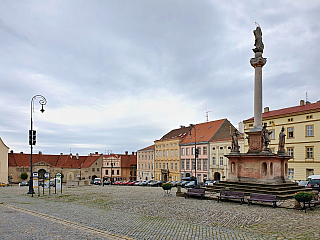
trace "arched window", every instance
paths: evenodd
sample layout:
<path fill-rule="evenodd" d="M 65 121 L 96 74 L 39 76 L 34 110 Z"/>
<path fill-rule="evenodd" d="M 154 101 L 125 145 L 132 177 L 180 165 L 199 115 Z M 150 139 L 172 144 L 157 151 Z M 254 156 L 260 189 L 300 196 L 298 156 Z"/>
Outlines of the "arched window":
<path fill-rule="evenodd" d="M 266 176 L 267 174 L 267 164 L 264 162 L 263 161 L 262 166 L 261 172 L 263 176 Z"/>
<path fill-rule="evenodd" d="M 270 166 L 270 175 L 273 175 L 273 163 L 271 161 Z"/>

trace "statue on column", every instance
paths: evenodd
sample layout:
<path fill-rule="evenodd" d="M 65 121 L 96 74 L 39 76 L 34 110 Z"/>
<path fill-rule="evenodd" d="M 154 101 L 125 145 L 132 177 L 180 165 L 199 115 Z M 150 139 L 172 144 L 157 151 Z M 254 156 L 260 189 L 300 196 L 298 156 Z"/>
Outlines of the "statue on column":
<path fill-rule="evenodd" d="M 257 48 L 253 49 L 252 49 L 254 53 L 259 52 L 263 53 L 264 45 L 262 41 L 262 32 L 260 27 L 259 24 L 256 23 L 257 27 L 256 28 L 253 32 L 255 37 L 255 42 L 254 46 Z"/>
<path fill-rule="evenodd" d="M 281 132 L 279 134 L 279 139 L 278 150 L 278 154 L 285 154 L 286 152 L 284 148 L 285 144 L 285 138 L 286 134 L 284 133 L 284 129 L 285 130 L 283 126 L 282 127 Z"/>
<path fill-rule="evenodd" d="M 239 149 L 238 138 L 239 134 L 237 130 L 238 129 L 234 129 L 234 133 L 231 135 L 232 139 L 232 145 L 231 152 L 235 152 L 239 153 Z"/>
<path fill-rule="evenodd" d="M 270 142 L 270 137 L 269 137 L 272 132 L 273 131 L 268 131 L 266 128 L 266 123 L 265 123 L 261 132 L 262 144 L 262 146 L 264 151 L 268 151 L 268 146 Z"/>

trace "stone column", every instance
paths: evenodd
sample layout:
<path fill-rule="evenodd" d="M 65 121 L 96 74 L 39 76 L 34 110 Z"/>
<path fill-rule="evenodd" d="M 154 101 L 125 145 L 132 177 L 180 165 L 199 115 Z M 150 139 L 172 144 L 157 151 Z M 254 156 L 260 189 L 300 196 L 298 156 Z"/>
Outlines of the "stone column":
<path fill-rule="evenodd" d="M 255 52 L 255 58 L 251 58 L 250 63 L 255 69 L 255 73 L 254 94 L 254 126 L 250 131 L 252 132 L 261 131 L 263 127 L 262 124 L 262 68 L 266 63 L 267 59 L 262 57 L 262 52 Z"/>

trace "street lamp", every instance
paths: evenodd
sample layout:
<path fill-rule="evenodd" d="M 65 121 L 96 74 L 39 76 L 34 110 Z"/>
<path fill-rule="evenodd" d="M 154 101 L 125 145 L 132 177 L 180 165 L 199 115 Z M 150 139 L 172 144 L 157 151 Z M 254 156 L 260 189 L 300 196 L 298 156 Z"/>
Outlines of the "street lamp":
<path fill-rule="evenodd" d="M 195 130 L 195 153 L 194 151 L 195 157 L 195 186 L 199 185 L 197 184 L 197 180 L 196 169 L 197 167 L 197 159 L 199 152 L 197 148 L 196 141 L 196 132 L 197 128 L 196 130 L 195 125 L 191 124 L 191 125 Z M 191 128 L 190 135 L 191 137 L 192 135 L 192 130 Z"/>
<path fill-rule="evenodd" d="M 110 185 L 112 185 L 113 179 L 112 178 L 112 174 L 113 176 L 112 172 L 113 168 L 112 170 L 113 167 L 112 158 L 111 154 L 112 156 L 112 151 L 110 150 L 108 150 L 108 154 L 110 158 L 111 162 L 111 172 Z"/>
<path fill-rule="evenodd" d="M 30 158 L 31 166 L 31 170 L 29 186 L 29 190 L 28 194 L 32 194 L 32 198 L 34 193 L 35 193 L 33 187 L 33 161 L 32 157 L 33 151 L 33 145 L 37 144 L 36 143 L 36 131 L 33 130 L 33 119 L 32 114 L 34 110 L 34 101 L 36 98 L 40 98 L 39 102 L 41 105 L 42 106 L 40 110 L 43 113 L 45 111 L 43 107 L 47 102 L 45 98 L 41 95 L 36 95 L 32 98 L 31 103 L 31 129 L 29 132 L 29 143 L 31 150 L 31 160 Z"/>

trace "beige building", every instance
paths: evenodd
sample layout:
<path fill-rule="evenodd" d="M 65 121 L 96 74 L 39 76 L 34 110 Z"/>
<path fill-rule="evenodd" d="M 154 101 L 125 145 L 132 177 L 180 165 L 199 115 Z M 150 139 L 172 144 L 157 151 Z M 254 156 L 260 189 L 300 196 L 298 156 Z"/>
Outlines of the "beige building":
<path fill-rule="evenodd" d="M 229 137 L 230 138 L 220 139 L 210 141 L 210 162 L 209 175 L 209 179 L 222 181 L 227 180 L 230 176 L 230 168 L 229 159 L 224 156 L 229 154 L 231 150 L 231 138 Z M 243 134 L 238 138 L 238 143 L 240 147 L 240 153 L 244 153 L 244 141 Z"/>
<path fill-rule="evenodd" d="M 165 135 L 159 140 L 154 141 L 155 145 L 155 180 L 160 181 L 176 181 L 181 180 L 180 171 L 180 143 L 183 138 L 188 134 L 191 129 L 190 127 L 181 126 L 179 129 L 175 129 L 169 132 Z"/>
<path fill-rule="evenodd" d="M 153 145 L 139 150 L 137 152 L 137 179 L 140 180 L 153 180 L 154 178 L 154 152 L 155 146 Z"/>
<path fill-rule="evenodd" d="M 64 154 L 56 155 L 50 155 L 42 154 L 40 151 L 39 154 L 33 154 L 33 172 L 38 172 L 39 178 L 43 178 L 44 173 L 50 173 L 50 178 L 54 178 L 57 173 L 63 173 L 63 182 L 69 185 L 86 185 L 90 184 L 90 181 L 97 177 L 101 178 L 103 155 L 98 153 L 92 154 L 92 153 L 87 156 L 71 155 L 62 155 Z M 12 182 L 17 183 L 24 181 L 21 178 L 21 173 L 28 173 L 28 181 L 30 177 L 30 154 L 19 153 L 15 153 L 12 151 L 8 154 L 7 152 L 9 171 L 9 175 L 13 177 Z"/>
<path fill-rule="evenodd" d="M 286 143 L 285 145 L 287 153 L 292 156 L 288 163 L 288 175 L 290 180 L 305 180 L 310 175 L 320 175 L 320 101 L 315 103 L 305 102 L 302 99 L 299 106 L 292 107 L 271 111 L 266 107 L 263 114 L 263 124 L 267 123 L 267 129 L 272 132 L 270 136 L 271 141 L 269 147 L 275 154 L 278 150 L 278 140 L 281 129 L 283 126 L 285 129 L 286 139 Z M 253 128 L 253 117 L 244 121 L 244 128 L 245 132 L 249 131 L 252 126 Z M 248 145 L 246 140 L 245 147 L 245 153 L 248 149 Z"/>
<path fill-rule="evenodd" d="M 1 138 L 0 139 L 0 183 L 8 183 L 8 176 L 10 176 L 8 170 L 8 149 L 9 149 L 3 142 Z"/>

